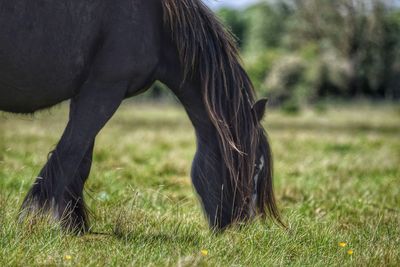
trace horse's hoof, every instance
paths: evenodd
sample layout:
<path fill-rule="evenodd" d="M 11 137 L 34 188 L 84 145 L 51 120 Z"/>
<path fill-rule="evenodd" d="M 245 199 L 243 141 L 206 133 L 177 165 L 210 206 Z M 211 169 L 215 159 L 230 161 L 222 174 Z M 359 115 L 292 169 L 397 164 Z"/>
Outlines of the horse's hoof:
<path fill-rule="evenodd" d="M 90 230 L 87 213 L 85 209 L 81 207 L 80 207 L 72 210 L 73 211 L 68 211 L 68 209 L 65 209 L 60 221 L 62 227 L 66 232 L 78 235 L 84 234 L 88 232 Z"/>
<path fill-rule="evenodd" d="M 53 200 L 51 201 L 39 201 L 35 198 L 26 198 L 20 210 L 18 219 L 19 223 L 27 223 L 31 227 L 40 222 L 59 223 L 63 230 L 68 233 L 77 234 L 75 235 L 83 234 L 89 231 L 88 215 L 85 208 L 83 204 L 73 206 L 68 204 L 62 208 Z"/>

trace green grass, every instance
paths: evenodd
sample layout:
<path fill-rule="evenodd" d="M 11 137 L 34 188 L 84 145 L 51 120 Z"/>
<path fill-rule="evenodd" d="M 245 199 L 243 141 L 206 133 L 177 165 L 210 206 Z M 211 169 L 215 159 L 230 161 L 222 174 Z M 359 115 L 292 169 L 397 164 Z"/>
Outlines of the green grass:
<path fill-rule="evenodd" d="M 277 111 L 270 112 L 265 121 L 271 139 L 275 160 L 277 198 L 290 229 L 284 230 L 267 222 L 258 221 L 244 227 L 231 229 L 220 235 L 214 235 L 208 229 L 188 176 L 195 147 L 193 130 L 181 108 L 165 105 L 149 105 L 126 103 L 98 137 L 91 176 L 87 186 L 87 201 L 93 212 L 92 227 L 96 233 L 79 237 L 63 234 L 55 223 L 39 223 L 33 227 L 17 224 L 16 219 L 22 199 L 60 136 L 67 118 L 66 104 L 30 117 L 0 113 L 0 266 L 64 265 L 75 266 L 145 265 L 192 266 L 269 266 L 273 265 L 316 266 L 400 266 L 400 110 L 397 106 L 384 105 L 330 106 L 324 113 L 308 110 L 298 115 L 286 115 Z M 207 256 L 200 254 L 203 249 L 209 250 Z M 337 246 L 339 242 L 346 242 L 346 247 Z M 354 251 L 353 256 L 347 253 L 350 248 Z"/>

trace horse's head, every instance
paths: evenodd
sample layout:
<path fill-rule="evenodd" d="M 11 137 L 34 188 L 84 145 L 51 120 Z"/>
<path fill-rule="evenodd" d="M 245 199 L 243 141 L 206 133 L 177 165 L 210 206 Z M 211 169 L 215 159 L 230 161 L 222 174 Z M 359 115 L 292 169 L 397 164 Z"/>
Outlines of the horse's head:
<path fill-rule="evenodd" d="M 256 161 L 254 173 L 256 177 L 258 175 L 264 170 L 265 166 L 265 154 L 263 153 L 267 145 L 268 146 L 269 146 L 267 141 L 265 132 L 261 123 L 265 115 L 266 110 L 266 106 L 268 102 L 268 99 L 264 98 L 256 102 L 252 108 L 254 118 L 255 117 L 254 121 L 256 122 L 256 125 L 259 129 L 259 133 L 260 135 L 258 140 L 259 140 L 258 148 L 256 151 Z"/>
<path fill-rule="evenodd" d="M 254 104 L 252 109 L 254 114 L 256 123 L 259 128 L 260 135 L 258 148 L 256 152 L 256 162 L 254 168 L 254 174 L 255 194 L 257 190 L 256 186 L 260 175 L 264 170 L 267 166 L 265 166 L 266 161 L 264 152 L 265 148 L 268 144 L 265 139 L 265 133 L 261 124 L 261 122 L 265 115 L 266 107 L 268 100 L 269 99 L 261 99 Z"/>
<path fill-rule="evenodd" d="M 279 213 L 276 207 L 272 181 L 273 175 L 273 164 L 271 151 L 267 136 L 261 123 L 261 122 L 265 115 L 268 99 L 261 99 L 254 104 L 252 108 L 253 114 L 259 132 L 257 149 L 255 151 L 255 161 L 253 175 L 253 191 L 252 200 L 250 204 L 250 215 L 253 216 L 257 213 L 268 214 L 279 221 Z"/>

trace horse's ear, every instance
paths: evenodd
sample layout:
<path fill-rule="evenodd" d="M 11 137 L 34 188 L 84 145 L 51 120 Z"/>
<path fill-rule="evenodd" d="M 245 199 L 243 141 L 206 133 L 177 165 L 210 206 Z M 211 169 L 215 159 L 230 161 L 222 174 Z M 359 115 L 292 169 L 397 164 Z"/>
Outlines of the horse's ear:
<path fill-rule="evenodd" d="M 265 114 L 266 109 L 266 105 L 268 101 L 269 100 L 265 98 L 256 102 L 252 108 L 254 113 L 255 114 L 258 121 L 261 121 L 263 118 Z"/>

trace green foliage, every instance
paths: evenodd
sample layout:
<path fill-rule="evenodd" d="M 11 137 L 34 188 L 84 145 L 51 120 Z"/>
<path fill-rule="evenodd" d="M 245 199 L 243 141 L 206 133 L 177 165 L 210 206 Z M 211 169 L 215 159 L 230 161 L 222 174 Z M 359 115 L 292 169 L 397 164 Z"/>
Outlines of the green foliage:
<path fill-rule="evenodd" d="M 245 40 L 245 36 L 244 36 L 248 26 L 241 13 L 240 11 L 234 9 L 224 8 L 220 8 L 222 9 L 218 10 L 217 14 L 221 19 L 229 28 L 233 34 L 234 34 L 238 41 L 240 46 L 242 46 L 242 41 Z"/>
<path fill-rule="evenodd" d="M 0 266 L 282 266 L 400 266 L 400 188 L 399 184 L 400 170 L 400 115 L 398 107 L 360 104 L 326 106 L 323 113 L 304 110 L 299 114 L 290 116 L 278 111 L 269 111 L 265 121 L 275 158 L 275 191 L 289 229 L 285 230 L 261 220 L 245 226 L 233 228 L 221 234 L 214 234 L 209 231 L 189 178 L 190 167 L 196 146 L 192 127 L 183 110 L 173 106 L 126 103 L 97 138 L 92 172 L 86 188 L 88 204 L 93 214 L 93 233 L 76 237 L 61 233 L 57 224 L 44 220 L 19 225 L 16 220 L 21 202 L 51 150 L 61 134 L 68 117 L 67 104 L 31 118 L 0 114 Z M 339 242 L 346 242 L 346 247 L 338 246 Z M 351 248 L 354 254 L 347 254 Z"/>
<path fill-rule="evenodd" d="M 327 0 L 301 0 L 297 1 L 263 1 L 242 11 L 224 9 L 223 14 L 230 14 L 226 22 L 234 22 L 233 26 L 242 38 L 241 44 L 248 72 L 260 95 L 268 95 L 277 103 L 282 104 L 287 101 L 301 105 L 329 96 L 346 98 L 365 97 L 387 99 L 400 99 L 400 11 L 385 0 L 352 1 L 346 0 L 333 1 Z M 242 23 L 242 28 L 238 24 Z"/>
<path fill-rule="evenodd" d="M 265 3 L 261 3 L 253 6 L 247 9 L 243 14 L 244 19 L 247 24 L 247 30 L 244 35 L 245 39 L 244 46 L 244 51 L 248 53 L 257 53 L 266 49 L 270 47 L 277 47 L 280 43 L 284 30 L 285 24 L 281 21 L 285 19 L 284 13 L 276 7 L 269 5 Z"/>
<path fill-rule="evenodd" d="M 246 69 L 257 91 L 264 95 L 264 90 L 263 85 L 266 75 L 266 74 L 270 72 L 275 62 L 285 54 L 279 49 L 269 49 L 267 50 L 263 50 L 259 53 L 254 53 L 245 57 L 244 60 Z"/>
<path fill-rule="evenodd" d="M 281 103 L 290 100 L 294 103 L 299 96 L 302 86 L 307 82 L 303 80 L 305 76 L 306 66 L 306 62 L 297 56 L 286 55 L 276 62 L 272 69 L 269 73 L 266 82 L 266 87 L 274 103 Z"/>

